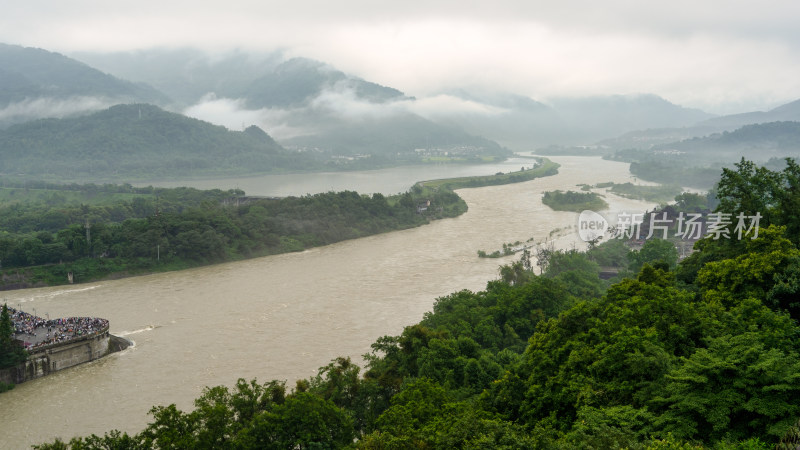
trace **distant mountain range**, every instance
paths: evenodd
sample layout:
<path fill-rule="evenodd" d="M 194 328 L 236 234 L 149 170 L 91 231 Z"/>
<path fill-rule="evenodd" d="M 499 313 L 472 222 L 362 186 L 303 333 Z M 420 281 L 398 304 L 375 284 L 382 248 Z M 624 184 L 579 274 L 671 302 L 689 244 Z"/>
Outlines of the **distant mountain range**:
<path fill-rule="evenodd" d="M 704 126 L 723 127 L 729 130 L 745 125 L 772 122 L 787 121 L 800 121 L 800 100 L 796 100 L 765 112 L 760 111 L 729 115 L 714 118 L 698 123 L 697 126 Z"/>
<path fill-rule="evenodd" d="M 760 111 L 721 116 L 701 121 L 693 125 L 676 128 L 664 128 L 642 129 L 629 132 L 615 138 L 605 139 L 598 142 L 600 146 L 617 150 L 634 148 L 647 149 L 668 146 L 676 146 L 672 144 L 685 140 L 703 137 L 736 130 L 746 125 L 763 124 L 774 122 L 800 122 L 800 99 L 764 112 Z"/>
<path fill-rule="evenodd" d="M 476 95 L 457 91 L 449 95 L 463 100 L 478 103 L 495 112 L 489 114 L 478 112 L 452 113 L 438 118 L 464 127 L 519 151 L 532 150 L 552 144 L 571 145 L 589 144 L 603 138 L 614 136 L 633 130 L 656 127 L 684 127 L 714 116 L 699 110 L 686 108 L 671 103 L 658 96 L 649 94 L 575 98 L 562 98 L 550 100 L 547 104 L 513 94 L 500 94 Z"/>
<path fill-rule="evenodd" d="M 325 161 L 374 157 L 353 166 L 413 163 L 433 158 L 476 160 L 486 156 L 506 156 L 511 150 L 528 151 L 552 144 L 571 145 L 593 144 L 608 150 L 677 148 L 679 141 L 709 136 L 705 146 L 734 145 L 713 136 L 748 124 L 781 121 L 800 121 L 800 100 L 766 111 L 718 117 L 678 105 L 652 94 L 552 99 L 545 103 L 520 95 L 498 91 L 469 91 L 457 88 L 420 99 L 392 87 L 354 77 L 321 62 L 302 58 L 285 59 L 279 52 L 256 55 L 239 52 L 210 56 L 195 50 L 160 50 L 113 54 L 76 54 L 83 62 L 45 50 L 0 44 L 0 148 L 4 172 L 35 173 L 34 154 L 47 159 L 56 148 L 65 153 L 40 166 L 42 173 L 52 173 L 68 162 L 73 174 L 121 173 L 128 169 L 140 174 L 152 169 L 159 173 L 191 174 L 218 171 L 294 170 L 298 164 L 306 168 Z M 110 120 L 115 114 L 129 118 L 132 110 L 109 107 L 124 104 L 159 120 L 143 120 L 136 124 Z M 231 129 L 261 130 L 270 142 L 248 141 L 248 134 L 210 125 L 225 117 L 241 118 L 223 122 Z M 225 156 L 223 148 L 239 148 L 240 157 Z M 90 168 L 79 170 L 77 160 L 83 160 Z M 89 156 L 108 163 L 88 164 Z M 687 142 L 680 147 L 699 152 Z M 147 159 L 162 162 L 148 166 Z M 125 148 L 119 155 L 110 150 Z M 65 118 L 61 121 L 37 119 Z M 202 120 L 192 121 L 186 114 Z"/>
<path fill-rule="evenodd" d="M 653 147 L 654 152 L 681 152 L 689 154 L 703 154 L 707 157 L 712 155 L 719 160 L 730 160 L 735 161 L 743 156 L 752 159 L 763 161 L 784 156 L 800 157 L 800 122 L 790 121 L 751 124 L 746 125 L 729 132 L 716 133 L 703 137 L 697 137 L 676 142 Z"/>
<path fill-rule="evenodd" d="M 255 124 L 265 130 L 289 128 L 296 131 L 294 140 L 282 139 L 297 152 L 324 154 L 329 158 L 375 156 L 379 157 L 350 165 L 361 167 L 370 163 L 381 166 L 422 161 L 425 156 L 457 155 L 477 161 L 486 156 L 502 157 L 511 153 L 493 141 L 466 133 L 463 129 L 430 121 L 403 108 L 395 109 L 391 104 L 414 100 L 398 90 L 349 76 L 320 62 L 299 58 L 278 62 L 274 58 L 254 59 L 234 55 L 212 62 L 200 62 L 191 51 L 183 51 L 172 54 L 131 54 L 107 59 L 104 68 L 120 60 L 129 74 L 138 74 L 162 88 L 174 89 L 164 94 L 149 85 L 126 82 L 59 54 L 31 48 L 5 46 L 6 53 L 0 53 L 0 67 L 15 65 L 17 60 L 32 61 L 18 67 L 19 76 L 9 80 L 1 90 L 17 93 L 0 107 L 0 126 L 26 122 L 38 117 L 72 117 L 76 114 L 97 111 L 116 103 L 153 103 L 177 112 L 186 104 L 202 105 L 209 96 L 234 99 L 243 111 L 254 111 L 256 115 L 279 117 L 280 122 L 255 119 Z M 28 71 L 47 72 L 47 79 L 38 80 L 40 85 L 48 83 L 62 87 L 57 97 L 31 87 L 14 91 L 11 87 L 25 85 L 17 81 Z M 52 114 L 55 109 L 47 106 L 57 100 L 70 114 Z M 14 133 L 34 133 L 42 128 L 21 127 Z M 101 116 L 91 115 L 83 121 L 99 120 Z M 185 80 L 189 88 L 179 88 Z M 14 113 L 24 109 L 28 115 Z M 263 167 L 257 164 L 246 168 Z"/>
<path fill-rule="evenodd" d="M 529 150 L 551 144 L 585 144 L 638 129 L 690 126 L 715 116 L 701 111 L 682 107 L 650 94 L 637 95 L 555 99 L 546 104 L 524 96 L 500 91 L 478 92 L 455 88 L 442 92 L 433 99 L 444 103 L 469 104 L 466 108 L 426 108 L 426 99 L 417 99 L 396 89 L 353 77 L 321 62 L 300 58 L 284 61 L 279 53 L 248 55 L 234 52 L 223 56 L 210 57 L 193 50 L 182 49 L 113 54 L 76 54 L 78 58 L 119 76 L 148 83 L 180 101 L 185 106 L 201 103 L 207 94 L 214 93 L 216 98 L 241 99 L 246 109 L 255 110 L 263 108 L 281 112 L 280 123 L 274 123 L 274 128 L 311 129 L 300 140 L 319 142 L 333 137 L 324 132 L 315 140 L 314 135 L 327 128 L 341 126 L 341 117 L 330 117 L 356 109 L 347 106 L 382 105 L 386 107 L 369 109 L 386 113 L 400 109 L 440 124 L 458 127 L 518 151 Z M 331 98 L 340 105 L 333 115 L 321 110 Z M 264 123 L 264 129 L 273 128 Z"/>

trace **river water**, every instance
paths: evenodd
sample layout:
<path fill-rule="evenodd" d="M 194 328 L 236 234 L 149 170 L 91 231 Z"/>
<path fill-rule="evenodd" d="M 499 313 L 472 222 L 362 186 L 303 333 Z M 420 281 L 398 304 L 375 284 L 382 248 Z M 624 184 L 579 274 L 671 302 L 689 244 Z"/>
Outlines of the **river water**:
<path fill-rule="evenodd" d="M 418 181 L 468 176 L 489 175 L 501 172 L 505 173 L 531 167 L 536 161 L 525 157 L 513 157 L 497 163 L 481 164 L 431 164 L 359 171 L 348 171 L 296 174 L 271 174 L 245 177 L 168 181 L 157 181 L 145 183 L 137 183 L 137 186 L 175 187 L 189 186 L 201 189 L 227 189 L 240 188 L 249 195 L 270 196 L 297 196 L 322 192 L 352 190 L 366 194 L 379 193 L 390 195 L 406 191 Z"/>
<path fill-rule="evenodd" d="M 10 305 L 41 316 L 95 316 L 110 319 L 111 332 L 135 341 L 134 348 L 24 384 L 0 396 L 0 448 L 28 448 L 30 444 L 117 429 L 136 433 L 146 425 L 151 406 L 173 404 L 188 410 L 204 386 L 233 385 L 237 378 L 283 379 L 292 387 L 296 379 L 310 376 L 336 356 L 349 356 L 358 361 L 379 336 L 399 334 L 405 326 L 418 322 L 438 297 L 463 289 L 480 290 L 497 275 L 498 265 L 514 261 L 514 257 L 482 260 L 475 255 L 479 248 L 490 252 L 501 248 L 503 243 L 532 238 L 541 241 L 554 229 L 575 225 L 577 214 L 553 211 L 541 204 L 542 191 L 575 189 L 578 183 L 631 182 L 627 164 L 586 157 L 551 157 L 562 165 L 558 175 L 517 184 L 460 190 L 470 210 L 458 218 L 437 221 L 422 227 L 378 235 L 305 251 L 176 272 L 71 286 L 3 292 L 0 296 Z M 608 195 L 609 210 L 644 210 L 654 205 Z M 570 229 L 557 242 L 557 247 L 585 246 Z"/>

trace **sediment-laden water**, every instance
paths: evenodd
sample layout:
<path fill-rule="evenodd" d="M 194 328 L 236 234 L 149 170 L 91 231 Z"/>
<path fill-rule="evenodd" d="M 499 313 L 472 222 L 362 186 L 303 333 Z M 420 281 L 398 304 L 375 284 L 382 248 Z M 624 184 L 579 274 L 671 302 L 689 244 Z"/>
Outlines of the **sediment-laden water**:
<path fill-rule="evenodd" d="M 23 384 L 0 396 L 0 448 L 27 448 L 33 443 L 118 429 L 137 433 L 148 421 L 151 406 L 175 403 L 181 408 L 189 408 L 205 386 L 233 385 L 237 378 L 284 379 L 292 385 L 296 379 L 313 375 L 318 367 L 341 355 L 359 359 L 379 336 L 399 334 L 404 326 L 418 322 L 438 297 L 463 289 L 479 290 L 497 276 L 497 266 L 515 259 L 478 259 L 475 252 L 480 249 L 492 252 L 507 242 L 544 239 L 552 229 L 574 226 L 578 214 L 552 211 L 540 202 L 542 191 L 574 189 L 580 183 L 632 181 L 627 164 L 582 157 L 551 158 L 562 164 L 559 175 L 516 184 L 458 191 L 469 205 L 469 212 L 458 218 L 438 221 L 422 227 L 348 241 L 299 253 L 286 254 L 177 272 L 72 286 L 4 292 L 0 294 L 10 305 L 43 316 L 95 316 L 109 319 L 112 333 L 132 339 L 136 346 L 102 359 Z M 608 195 L 610 210 L 643 210 L 653 205 Z M 584 246 L 573 230 L 557 240 L 558 247 Z M 273 195 L 268 192 L 249 192 L 254 195 Z"/>

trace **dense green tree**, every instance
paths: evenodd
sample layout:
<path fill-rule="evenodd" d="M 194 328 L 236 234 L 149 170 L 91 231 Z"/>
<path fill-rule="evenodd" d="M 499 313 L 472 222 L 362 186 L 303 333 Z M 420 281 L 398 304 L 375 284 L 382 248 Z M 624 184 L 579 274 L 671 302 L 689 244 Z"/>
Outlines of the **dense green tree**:
<path fill-rule="evenodd" d="M 298 448 L 302 449 L 323 448 L 340 448 L 353 443 L 354 436 L 352 420 L 343 410 L 335 406 L 330 400 L 326 400 L 307 392 L 300 392 L 287 397 L 285 402 L 255 416 L 247 428 L 243 430 L 240 442 L 245 448 Z"/>
<path fill-rule="evenodd" d="M 771 440 L 781 437 L 800 414 L 800 406 L 793 400 L 800 397 L 800 359 L 797 352 L 771 348 L 759 332 L 746 332 L 738 335 L 726 335 L 711 339 L 708 348 L 700 348 L 668 373 L 662 395 L 653 398 L 651 402 L 666 411 L 656 419 L 658 427 L 682 439 L 697 439 L 709 442 L 724 440 L 742 440 L 752 436 L 761 436 Z"/>
<path fill-rule="evenodd" d="M 733 304 L 736 300 L 750 297 L 760 299 L 775 309 L 789 311 L 796 319 L 800 318 L 800 311 L 792 294 L 792 277 L 796 272 L 796 262 L 800 256 L 800 251 L 785 236 L 785 227 L 771 226 L 761 230 L 757 239 L 749 239 L 745 241 L 746 252 L 733 258 L 709 262 L 698 272 L 696 284 L 707 299 L 721 302 L 728 305 Z"/>
<path fill-rule="evenodd" d="M 14 329 L 10 314 L 7 306 L 4 302 L 0 316 L 0 369 L 12 367 L 27 359 L 27 354 L 22 346 L 18 342 L 14 340 Z"/>
<path fill-rule="evenodd" d="M 553 278 L 563 282 L 569 292 L 576 297 L 581 298 L 592 298 L 599 297 L 602 293 L 604 287 L 602 282 L 599 277 L 600 270 L 598 264 L 591 260 L 587 254 L 573 249 L 573 250 L 555 252 L 550 256 L 548 266 L 543 276 Z"/>
<path fill-rule="evenodd" d="M 641 249 L 631 251 L 628 256 L 630 262 L 629 269 L 636 274 L 645 264 L 653 264 L 659 262 L 665 263 L 670 269 L 674 269 L 677 265 L 678 255 L 677 249 L 670 241 L 659 239 L 648 239 L 644 244 Z"/>

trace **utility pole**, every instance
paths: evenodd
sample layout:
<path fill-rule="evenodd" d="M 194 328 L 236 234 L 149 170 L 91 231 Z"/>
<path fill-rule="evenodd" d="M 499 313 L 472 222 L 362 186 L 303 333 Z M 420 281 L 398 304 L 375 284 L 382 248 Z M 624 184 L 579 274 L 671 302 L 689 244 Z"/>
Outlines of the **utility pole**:
<path fill-rule="evenodd" d="M 91 244 L 90 231 L 90 227 L 88 218 L 86 218 L 85 227 L 86 232 L 87 252 L 88 256 L 91 256 Z"/>

